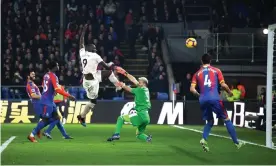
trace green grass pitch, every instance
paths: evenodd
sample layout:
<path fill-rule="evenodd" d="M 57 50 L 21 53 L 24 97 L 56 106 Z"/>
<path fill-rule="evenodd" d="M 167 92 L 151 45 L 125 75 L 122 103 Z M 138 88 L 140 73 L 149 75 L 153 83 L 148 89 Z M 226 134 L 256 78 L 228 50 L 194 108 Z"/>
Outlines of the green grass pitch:
<path fill-rule="evenodd" d="M 77 124 L 65 124 L 66 131 L 75 138 L 72 140 L 64 140 L 56 127 L 52 134 L 54 140 L 49 140 L 45 138 L 40 139 L 38 143 L 31 143 L 25 138 L 36 124 L 2 124 L 1 139 L 1 145 L 12 136 L 17 136 L 1 154 L 1 164 L 8 165 L 31 165 L 35 164 L 46 165 L 109 165 L 113 164 L 121 165 L 125 164 L 132 165 L 158 165 L 209 164 L 222 164 L 226 165 L 237 164 L 276 164 L 276 151 L 265 148 L 247 144 L 247 145 L 238 151 L 231 140 L 210 136 L 208 141 L 211 151 L 208 153 L 204 153 L 199 143 L 202 134 L 180 129 L 166 125 L 149 125 L 146 131 L 154 136 L 151 144 L 139 141 L 135 136 L 135 128 L 129 125 L 124 126 L 121 133 L 121 140 L 114 142 L 106 142 L 106 139 L 113 133 L 115 125 L 94 124 L 90 124 L 85 128 Z M 261 144 L 265 143 L 265 133 L 260 131 L 237 128 L 238 135 L 241 139 Z M 222 135 L 228 136 L 226 129 L 222 126 L 213 128 L 212 133 Z M 202 126 L 184 126 L 196 129 L 202 129 Z"/>

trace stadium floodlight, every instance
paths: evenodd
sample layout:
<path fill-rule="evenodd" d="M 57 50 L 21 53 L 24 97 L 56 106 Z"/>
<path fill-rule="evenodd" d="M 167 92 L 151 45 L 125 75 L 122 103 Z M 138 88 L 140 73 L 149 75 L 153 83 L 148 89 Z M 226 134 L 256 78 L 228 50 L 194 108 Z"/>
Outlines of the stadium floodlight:
<path fill-rule="evenodd" d="M 268 29 L 264 28 L 266 29 L 263 29 L 263 34 L 268 34 Z"/>
<path fill-rule="evenodd" d="M 274 80 L 273 75 L 275 75 L 273 71 L 273 63 L 275 47 L 274 46 L 276 43 L 276 39 L 274 42 L 275 34 L 276 24 L 272 24 L 274 25 L 269 25 L 268 30 L 268 34 L 267 53 L 267 73 L 266 92 L 266 146 L 270 148 L 275 148 L 273 147 L 272 136 L 272 118 L 273 100 L 273 78 Z"/>

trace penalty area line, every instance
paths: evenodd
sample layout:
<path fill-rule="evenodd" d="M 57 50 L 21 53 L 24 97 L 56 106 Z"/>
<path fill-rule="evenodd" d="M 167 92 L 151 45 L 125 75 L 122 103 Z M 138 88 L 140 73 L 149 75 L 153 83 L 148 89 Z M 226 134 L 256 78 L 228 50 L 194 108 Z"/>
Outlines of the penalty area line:
<path fill-rule="evenodd" d="M 0 155 L 7 147 L 16 137 L 17 136 L 13 136 L 11 137 L 1 145 L 0 150 Z"/>
<path fill-rule="evenodd" d="M 201 133 L 202 135 L 203 132 L 199 130 L 185 127 L 176 125 L 171 125 L 176 128 L 190 131 L 198 133 Z M 270 149 L 272 148 L 269 148 L 264 145 L 259 144 L 248 141 L 238 139 L 241 141 L 246 143 L 247 144 L 253 145 L 255 146 L 262 147 Z M 215 137 L 229 139 L 231 140 L 231 138 L 226 136 L 215 134 L 210 133 L 210 135 Z M 272 150 L 276 150 L 276 149 L 274 149 Z"/>

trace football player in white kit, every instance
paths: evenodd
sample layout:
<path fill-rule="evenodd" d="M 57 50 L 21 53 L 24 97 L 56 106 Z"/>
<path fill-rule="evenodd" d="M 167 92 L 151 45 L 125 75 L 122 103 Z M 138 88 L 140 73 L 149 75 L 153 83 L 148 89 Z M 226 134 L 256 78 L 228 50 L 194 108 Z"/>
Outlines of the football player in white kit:
<path fill-rule="evenodd" d="M 82 33 L 80 37 L 80 50 L 79 50 L 83 71 L 83 86 L 90 101 L 85 107 L 81 114 L 77 116 L 77 117 L 80 122 L 84 127 L 86 126 L 85 119 L 85 118 L 87 114 L 91 109 L 92 112 L 97 102 L 98 93 L 99 89 L 99 83 L 104 79 L 108 78 L 116 87 L 117 90 L 120 90 L 120 87 L 117 87 L 116 84 L 119 82 L 112 70 L 116 68 L 113 64 L 113 63 L 106 64 L 103 60 L 96 52 L 97 52 L 96 47 L 94 44 L 89 44 L 85 45 L 84 42 L 84 38 L 87 27 L 87 23 L 83 28 Z M 106 70 L 100 71 L 102 70 L 97 70 L 98 65 L 102 65 Z"/>

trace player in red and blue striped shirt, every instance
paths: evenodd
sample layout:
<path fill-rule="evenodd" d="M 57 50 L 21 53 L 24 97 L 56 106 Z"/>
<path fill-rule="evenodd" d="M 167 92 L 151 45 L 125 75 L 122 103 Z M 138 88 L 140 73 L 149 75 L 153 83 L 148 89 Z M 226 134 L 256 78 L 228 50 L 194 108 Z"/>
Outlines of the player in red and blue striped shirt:
<path fill-rule="evenodd" d="M 34 112 L 35 110 L 36 115 L 40 116 L 41 112 L 41 110 L 39 106 L 40 106 L 39 101 L 40 103 L 41 94 L 39 89 L 34 82 L 35 78 L 35 72 L 33 71 L 31 71 L 28 76 L 28 78 L 26 88 L 27 93 L 30 99 L 33 106 Z M 40 138 L 41 137 L 40 132 L 39 130 L 37 134 L 37 136 Z M 33 134 L 32 136 L 34 137 Z"/>
<path fill-rule="evenodd" d="M 223 119 L 226 125 L 226 127 L 233 141 L 238 149 L 245 144 L 243 142 L 239 142 L 237 138 L 235 129 L 231 121 L 228 116 L 223 104 L 222 100 L 220 99 L 219 90 L 219 85 L 231 96 L 233 95 L 227 84 L 225 82 L 222 73 L 219 69 L 214 67 L 210 65 L 211 61 L 211 56 L 209 54 L 205 54 L 201 57 L 202 66 L 193 76 L 191 85 L 190 90 L 191 92 L 199 97 L 200 108 L 201 108 L 203 115 L 203 120 L 208 121 L 204 128 L 203 137 L 200 142 L 202 146 L 204 151 L 210 151 L 207 143 L 207 139 L 211 130 L 213 126 L 214 122 L 213 111 L 217 116 L 217 118 Z M 197 92 L 196 87 L 197 86 L 199 87 L 200 93 Z"/>
<path fill-rule="evenodd" d="M 56 125 L 66 140 L 67 139 L 72 139 L 66 132 L 61 122 L 57 112 L 56 106 L 53 100 L 54 98 L 55 93 L 58 93 L 62 95 L 67 97 L 71 100 L 75 100 L 74 96 L 72 96 L 68 93 L 61 89 L 58 80 L 57 75 L 56 77 L 55 72 L 59 70 L 59 66 L 58 63 L 54 62 L 50 62 L 49 67 L 49 72 L 45 74 L 43 78 L 43 82 L 42 87 L 43 85 L 43 91 L 41 97 L 39 108 L 41 111 L 42 109 L 40 116 L 42 119 L 38 124 L 36 128 L 32 131 L 32 134 L 27 138 L 32 142 L 36 142 L 36 140 L 32 136 L 38 134 L 36 133 L 49 124 L 50 124 L 49 128 L 51 128 L 47 130 L 52 130 L 55 126 Z M 50 134 L 45 133 L 44 134 L 47 138 L 51 138 Z"/>
<path fill-rule="evenodd" d="M 39 89 L 34 82 L 35 78 L 35 72 L 33 71 L 31 71 L 28 77 L 26 88 L 27 93 L 34 107 L 34 111 L 38 114 L 40 114 L 40 112 L 36 112 L 39 110 L 35 109 L 35 108 L 38 103 L 39 103 L 41 96 L 40 90 Z"/>

